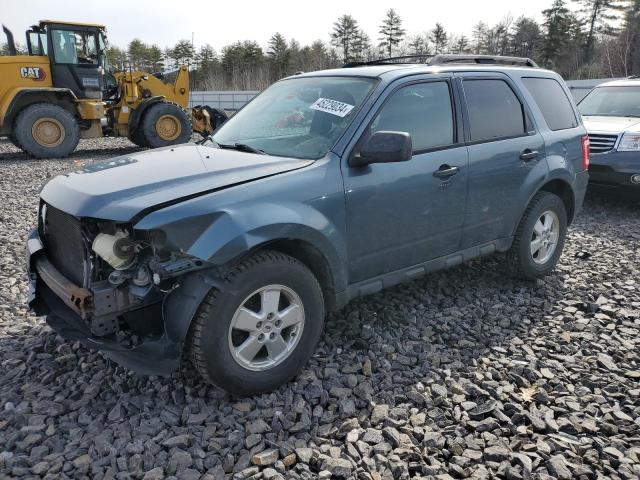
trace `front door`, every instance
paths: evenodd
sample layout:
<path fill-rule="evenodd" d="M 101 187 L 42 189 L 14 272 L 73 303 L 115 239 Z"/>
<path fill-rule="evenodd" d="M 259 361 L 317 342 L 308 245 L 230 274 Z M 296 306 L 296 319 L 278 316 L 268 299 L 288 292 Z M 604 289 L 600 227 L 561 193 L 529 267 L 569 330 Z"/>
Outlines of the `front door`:
<path fill-rule="evenodd" d="M 466 198 L 468 157 L 467 149 L 458 138 L 459 117 L 454 102 L 453 85 L 448 75 L 442 75 L 430 80 L 404 84 L 392 91 L 374 116 L 361 140 L 378 131 L 396 131 L 407 132 L 412 136 L 413 156 L 408 162 L 375 164 L 364 167 L 351 167 L 345 162 L 343 172 L 345 186 L 350 282 L 357 282 L 407 267 L 454 252 L 459 248 L 461 227 L 463 223 Z"/>

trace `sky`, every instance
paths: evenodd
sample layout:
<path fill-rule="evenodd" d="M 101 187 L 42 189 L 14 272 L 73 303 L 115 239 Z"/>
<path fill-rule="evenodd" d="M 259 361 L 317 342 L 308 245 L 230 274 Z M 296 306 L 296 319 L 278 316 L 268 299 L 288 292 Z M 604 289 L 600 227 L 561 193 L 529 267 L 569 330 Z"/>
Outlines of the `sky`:
<path fill-rule="evenodd" d="M 379 24 L 391 5 L 402 18 L 407 33 L 421 33 L 431 29 L 438 21 L 451 33 L 471 35 L 472 27 L 480 20 L 492 25 L 510 14 L 515 18 L 523 14 L 541 21 L 541 11 L 551 6 L 552 0 L 459 0 L 455 1 L 438 0 L 329 0 L 311 1 L 307 0 L 259 1 L 237 0 L 233 1 L 199 0 L 83 0 L 0 0 L 0 21 L 9 27 L 18 41 L 24 44 L 24 30 L 41 19 L 52 19 L 105 24 L 108 30 L 109 43 L 123 48 L 134 38 L 139 38 L 146 43 L 155 43 L 163 48 L 174 44 L 181 39 L 193 39 L 196 47 L 208 43 L 218 50 L 224 46 L 239 40 L 255 40 L 264 47 L 273 33 L 279 30 L 287 39 L 294 38 L 304 45 L 318 39 L 328 42 L 333 23 L 342 14 L 351 14 L 372 39 L 377 41 Z"/>

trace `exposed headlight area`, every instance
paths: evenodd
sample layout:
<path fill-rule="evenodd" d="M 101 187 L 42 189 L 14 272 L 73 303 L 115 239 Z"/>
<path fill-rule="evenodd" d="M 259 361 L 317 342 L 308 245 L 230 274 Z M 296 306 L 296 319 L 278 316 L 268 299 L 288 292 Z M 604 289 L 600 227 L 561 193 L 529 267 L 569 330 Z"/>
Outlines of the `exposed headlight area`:
<path fill-rule="evenodd" d="M 640 133 L 631 132 L 627 132 L 623 134 L 623 135 L 618 146 L 617 151 L 622 152 L 635 152 L 640 151 Z"/>
<path fill-rule="evenodd" d="M 115 234 L 99 233 L 92 242 L 92 250 L 106 262 L 116 270 L 125 270 L 131 267 L 136 263 L 137 253 L 141 248 L 134 240 L 130 238 L 127 232 L 123 230 L 117 230 Z"/>

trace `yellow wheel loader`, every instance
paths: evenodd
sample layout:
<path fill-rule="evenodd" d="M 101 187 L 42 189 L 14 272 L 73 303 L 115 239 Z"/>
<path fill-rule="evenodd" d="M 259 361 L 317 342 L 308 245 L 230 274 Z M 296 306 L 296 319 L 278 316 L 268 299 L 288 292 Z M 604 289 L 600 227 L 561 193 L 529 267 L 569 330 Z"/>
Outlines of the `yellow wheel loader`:
<path fill-rule="evenodd" d="M 186 66 L 178 67 L 174 83 L 165 83 L 159 75 L 136 71 L 110 72 L 106 56 L 106 42 L 105 27 L 100 25 L 43 20 L 26 32 L 28 55 L 17 55 L 12 33 L 3 26 L 10 55 L 0 56 L 0 136 L 8 136 L 15 145 L 35 158 L 62 158 L 72 153 L 81 138 L 95 138 L 105 136 L 125 136 L 139 146 L 153 148 L 187 142 L 194 131 L 205 136 L 213 132 L 227 118 L 223 111 L 207 107 L 187 109 L 189 98 L 189 73 Z"/>

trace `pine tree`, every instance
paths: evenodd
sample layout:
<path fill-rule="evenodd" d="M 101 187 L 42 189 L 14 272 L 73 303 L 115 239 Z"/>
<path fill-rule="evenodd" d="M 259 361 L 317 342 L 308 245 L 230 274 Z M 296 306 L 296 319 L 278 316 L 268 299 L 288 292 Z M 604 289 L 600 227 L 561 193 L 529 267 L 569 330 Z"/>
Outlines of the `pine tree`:
<path fill-rule="evenodd" d="M 624 45 L 626 68 L 628 74 L 640 75 L 640 0 L 634 0 L 625 13 L 622 34 Z"/>
<path fill-rule="evenodd" d="M 512 55 L 522 57 L 535 58 L 538 54 L 540 48 L 541 38 L 541 34 L 540 27 L 535 20 L 522 16 L 516 20 L 510 38 L 510 45 L 509 50 Z"/>
<path fill-rule="evenodd" d="M 331 44 L 341 50 L 343 62 L 346 63 L 350 61 L 352 57 L 352 52 L 353 44 L 359 32 L 359 28 L 356 20 L 351 15 L 342 15 L 334 24 L 334 28 L 330 35 L 331 39 Z"/>
<path fill-rule="evenodd" d="M 334 28 L 330 35 L 332 44 L 342 50 L 342 57 L 344 62 L 347 63 L 352 60 L 352 53 L 351 51 L 355 40 L 359 33 L 359 29 L 357 21 L 351 15 L 342 15 L 334 24 Z"/>
<path fill-rule="evenodd" d="M 162 51 L 159 46 L 154 44 L 147 48 L 146 57 L 149 67 L 152 72 L 161 72 L 164 68 L 164 64 L 163 60 L 164 56 Z"/>
<path fill-rule="evenodd" d="M 393 49 L 400 44 L 405 35 L 405 31 L 402 27 L 402 19 L 393 9 L 389 9 L 386 14 L 385 18 L 380 26 L 379 35 L 380 33 L 379 41 L 380 40 L 379 46 L 385 53 L 389 57 L 391 57 L 393 53 Z"/>
<path fill-rule="evenodd" d="M 571 16 L 564 0 L 555 0 L 550 8 L 543 11 L 544 20 L 543 24 L 544 28 L 544 43 L 542 55 L 543 63 L 548 66 L 559 54 L 571 36 L 570 30 L 571 28 Z"/>
<path fill-rule="evenodd" d="M 286 40 L 283 35 L 278 32 L 271 37 L 268 43 L 268 47 L 267 54 L 270 60 L 274 70 L 275 80 L 279 79 L 285 76 L 288 69 L 291 54 Z"/>
<path fill-rule="evenodd" d="M 371 43 L 368 35 L 362 30 L 358 29 L 357 33 L 355 35 L 353 40 L 352 51 L 352 56 L 354 60 L 359 61 L 365 61 L 370 59 L 371 55 Z"/>
<path fill-rule="evenodd" d="M 581 11 L 584 16 L 584 21 L 586 25 L 586 39 L 584 47 L 585 60 L 588 62 L 592 59 L 595 43 L 596 35 L 600 33 L 609 34 L 613 32 L 612 22 L 619 18 L 618 14 L 624 7 L 625 1 L 617 0 L 572 0 L 576 3 L 582 5 Z"/>
<path fill-rule="evenodd" d="M 431 32 L 431 40 L 434 45 L 435 53 L 437 54 L 442 53 L 446 47 L 447 43 L 447 34 L 444 28 L 440 23 L 436 23 L 436 25 Z"/>
<path fill-rule="evenodd" d="M 481 54 L 487 53 L 486 44 L 486 40 L 488 27 L 485 22 L 479 21 L 473 28 L 472 38 L 473 40 L 473 50 L 476 55 Z"/>
<path fill-rule="evenodd" d="M 134 38 L 129 44 L 127 50 L 128 56 L 131 63 L 131 67 L 135 70 L 142 70 L 146 68 L 145 61 L 145 56 L 146 58 L 148 48 L 140 39 Z"/>
<path fill-rule="evenodd" d="M 452 37 L 451 42 L 450 50 L 455 54 L 463 54 L 469 52 L 469 40 L 465 35 L 461 35 L 456 37 Z"/>
<path fill-rule="evenodd" d="M 430 50 L 429 37 L 425 34 L 419 34 L 412 36 L 409 40 L 408 46 L 410 54 L 417 55 L 426 55 L 430 54 L 431 48 Z"/>

